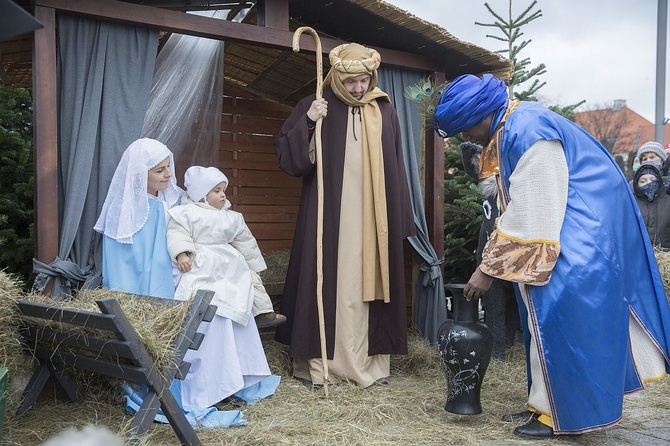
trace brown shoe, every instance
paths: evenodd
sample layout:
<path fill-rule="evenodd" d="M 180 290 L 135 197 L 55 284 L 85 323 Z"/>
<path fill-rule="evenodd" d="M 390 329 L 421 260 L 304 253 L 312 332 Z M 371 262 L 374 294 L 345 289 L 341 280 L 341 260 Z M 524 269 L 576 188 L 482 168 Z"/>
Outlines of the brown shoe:
<path fill-rule="evenodd" d="M 270 313 L 265 313 L 257 315 L 255 318 L 256 325 L 259 330 L 264 329 L 275 327 L 282 324 L 286 321 L 286 316 L 280 314 L 278 313 L 272 312 Z"/>

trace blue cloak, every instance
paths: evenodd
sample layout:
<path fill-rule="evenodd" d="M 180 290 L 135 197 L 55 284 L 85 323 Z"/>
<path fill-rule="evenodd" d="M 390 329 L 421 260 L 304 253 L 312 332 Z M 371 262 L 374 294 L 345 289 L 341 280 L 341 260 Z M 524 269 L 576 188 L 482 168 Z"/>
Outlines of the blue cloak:
<path fill-rule="evenodd" d="M 569 173 L 567 206 L 560 236 L 560 253 L 549 282 L 543 286 L 527 286 L 529 304 L 527 309 L 516 291 L 528 350 L 528 312 L 539 334 L 540 357 L 556 432 L 581 432 L 615 423 L 622 415 L 623 397 L 625 393 L 641 389 L 643 385 L 635 370 L 629 342 L 629 317 L 631 313 L 651 336 L 665 357 L 667 372 L 669 359 L 668 344 L 670 337 L 670 312 L 662 281 L 646 228 L 626 179 L 606 149 L 588 133 L 572 122 L 534 103 L 522 102 L 505 122 L 500 150 L 500 168 L 504 183 L 503 197 L 508 201 L 509 179 L 522 155 L 538 140 L 559 140 L 563 145 Z"/>

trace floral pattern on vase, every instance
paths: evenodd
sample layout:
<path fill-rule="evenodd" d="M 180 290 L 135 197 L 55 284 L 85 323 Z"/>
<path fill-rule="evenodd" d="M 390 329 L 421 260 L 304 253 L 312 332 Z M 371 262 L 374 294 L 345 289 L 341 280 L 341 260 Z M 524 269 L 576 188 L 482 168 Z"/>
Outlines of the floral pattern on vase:
<path fill-rule="evenodd" d="M 474 299 L 470 301 L 465 300 L 463 293 L 464 284 L 449 284 L 444 287 L 451 291 L 453 312 L 454 318 L 446 321 L 438 330 L 438 347 L 440 354 L 440 360 L 443 367 L 448 386 L 447 401 L 445 405 L 445 410 L 452 413 L 467 415 L 482 413 L 480 397 L 481 385 L 491 357 L 493 338 L 491 331 L 484 323 L 479 322 L 478 313 L 478 300 Z"/>

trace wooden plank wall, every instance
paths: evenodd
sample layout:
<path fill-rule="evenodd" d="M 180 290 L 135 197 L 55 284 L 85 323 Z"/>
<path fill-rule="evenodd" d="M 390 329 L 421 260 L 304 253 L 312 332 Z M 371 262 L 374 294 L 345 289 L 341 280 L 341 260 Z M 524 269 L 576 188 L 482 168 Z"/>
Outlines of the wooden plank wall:
<path fill-rule="evenodd" d="M 258 241 L 263 254 L 267 255 L 280 251 L 288 251 L 291 247 L 300 198 L 301 179 L 292 177 L 281 171 L 277 165 L 273 144 L 282 124 L 292 111 L 291 107 L 257 97 L 239 88 L 226 84 L 224 94 L 219 162 L 219 167 L 228 176 L 230 184 L 226 194 L 234 209 L 242 213 L 250 229 Z"/>

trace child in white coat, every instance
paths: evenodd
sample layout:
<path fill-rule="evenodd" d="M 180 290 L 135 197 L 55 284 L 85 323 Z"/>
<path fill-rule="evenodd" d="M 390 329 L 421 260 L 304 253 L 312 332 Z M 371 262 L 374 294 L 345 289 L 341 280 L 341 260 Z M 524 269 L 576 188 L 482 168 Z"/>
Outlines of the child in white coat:
<path fill-rule="evenodd" d="M 208 289 L 216 292 L 211 303 L 217 306 L 216 317 L 208 324 L 203 324 L 199 330 L 207 332 L 199 351 L 189 351 L 185 359 L 193 364 L 182 386 L 182 398 L 185 403 L 198 407 L 207 407 L 233 395 L 248 401 L 243 394 L 245 389 L 251 389 L 254 385 L 269 387 L 260 391 L 273 393 L 279 380 L 266 379 L 271 376 L 252 311 L 255 293 L 270 301 L 258 275 L 266 265 L 256 241 L 239 213 L 231 210 L 225 195 L 228 180 L 222 172 L 213 167 L 192 166 L 185 174 L 186 193 L 182 200 L 182 204 L 169 210 L 171 218 L 168 224 L 168 251 L 183 273 L 175 293 L 175 300 L 189 300 L 198 289 Z M 253 392 L 260 390 L 255 386 Z"/>
<path fill-rule="evenodd" d="M 173 224 L 170 253 L 182 273 L 191 271 L 195 243 L 205 247 L 198 260 L 196 268 L 205 275 L 189 274 L 177 291 L 178 299 L 184 300 L 193 291 L 206 281 L 212 286 L 219 286 L 215 300 L 218 305 L 226 306 L 231 311 L 242 311 L 246 314 L 246 309 L 229 307 L 241 304 L 248 292 L 253 291 L 252 313 L 259 329 L 273 327 L 285 322 L 286 317 L 274 312 L 272 302 L 263 285 L 259 273 L 268 268 L 254 238 L 240 213 L 230 210 L 230 202 L 226 199 L 225 190 L 228 184 L 228 178 L 215 167 L 192 166 L 185 174 L 185 185 L 188 190 L 188 198 L 182 202 L 193 202 L 202 209 L 213 208 L 223 212 L 215 215 L 205 212 L 200 212 L 204 217 L 196 222 L 198 235 L 184 231 L 193 224 L 183 210 L 178 212 L 180 225 Z M 237 322 L 246 324 L 246 316 L 238 315 Z M 214 269 L 215 262 L 224 262 L 223 269 Z M 229 264 L 231 254 L 241 261 Z M 249 288 L 247 282 L 250 275 L 253 289 Z M 240 252 L 244 258 L 240 257 L 233 249 Z M 210 229 L 209 224 L 217 226 Z"/>

